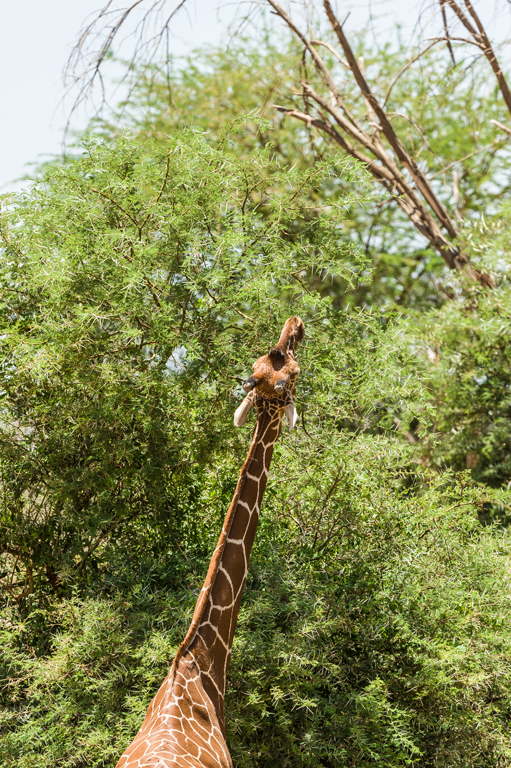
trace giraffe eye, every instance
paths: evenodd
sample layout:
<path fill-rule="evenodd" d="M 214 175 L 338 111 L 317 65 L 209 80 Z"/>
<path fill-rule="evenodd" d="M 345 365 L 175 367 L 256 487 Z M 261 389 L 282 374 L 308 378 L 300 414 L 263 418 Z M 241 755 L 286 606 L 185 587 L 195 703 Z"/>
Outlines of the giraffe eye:
<path fill-rule="evenodd" d="M 286 389 L 286 380 L 282 379 L 276 382 L 274 386 L 274 391 L 278 394 L 282 394 Z"/>
<path fill-rule="evenodd" d="M 252 391 L 257 384 L 257 380 L 253 377 L 249 377 L 248 379 L 243 382 L 242 386 L 245 391 L 248 392 Z"/>

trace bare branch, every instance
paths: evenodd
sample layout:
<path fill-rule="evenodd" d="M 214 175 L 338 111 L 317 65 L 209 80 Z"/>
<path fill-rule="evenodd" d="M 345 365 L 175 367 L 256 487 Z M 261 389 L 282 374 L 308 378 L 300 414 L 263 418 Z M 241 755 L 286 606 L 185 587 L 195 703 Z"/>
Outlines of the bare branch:
<path fill-rule="evenodd" d="M 490 122 L 500 129 L 511 135 L 511 129 L 494 119 L 491 119 Z"/>
<path fill-rule="evenodd" d="M 437 224 L 414 190 L 409 184 L 395 163 L 385 150 L 381 142 L 375 142 L 364 132 L 352 129 L 347 121 L 343 119 L 342 115 L 330 105 L 309 87 L 306 87 L 307 94 L 326 111 L 330 113 L 339 125 L 346 130 L 350 130 L 352 136 L 369 151 L 379 159 L 388 172 L 388 179 L 392 181 L 392 190 L 393 194 L 405 195 L 410 206 L 408 215 L 413 218 L 414 223 L 420 222 L 429 232 L 428 239 L 444 248 L 452 248 L 442 233 Z"/>
<path fill-rule="evenodd" d="M 494 50 L 478 15 L 472 5 L 471 0 L 464 0 L 465 5 L 475 25 L 474 26 L 455 0 L 442 0 L 447 3 L 471 35 L 474 43 L 481 49 L 489 62 L 495 74 L 500 89 L 509 112 L 511 113 L 511 92 L 504 74 L 499 63 Z"/>
<path fill-rule="evenodd" d="M 356 120 L 346 106 L 329 70 L 324 62 L 315 49 L 313 45 L 294 23 L 291 18 L 279 4 L 274 0 L 266 0 L 274 9 L 277 14 L 284 20 L 287 25 L 301 41 L 310 54 L 312 58 L 322 75 L 325 83 L 338 105 L 357 129 L 361 130 Z"/>
<path fill-rule="evenodd" d="M 447 211 L 431 187 L 424 173 L 407 151 L 392 126 L 390 116 L 380 104 L 366 80 L 363 60 L 357 61 L 340 24 L 333 13 L 329 0 L 322 1 L 330 23 L 341 45 L 346 61 L 342 60 L 334 48 L 302 33 L 286 11 L 274 0 L 267 0 L 277 14 L 297 37 L 311 57 L 330 96 L 324 97 L 313 90 L 309 82 L 302 82 L 302 93 L 307 111 L 277 106 L 279 112 L 304 122 L 309 128 L 314 127 L 334 140 L 347 154 L 363 163 L 374 178 L 379 181 L 417 229 L 440 254 L 449 267 L 462 269 L 468 276 L 487 286 L 493 285 L 491 278 L 473 268 L 466 254 L 447 238 L 457 238 L 457 230 Z M 330 71 L 314 46 L 322 44 L 343 64 L 347 64 L 365 101 L 371 133 L 366 131 L 348 109 Z M 431 47 L 441 41 L 437 38 L 408 63 L 391 85 L 388 94 L 403 72 Z M 404 115 L 419 131 L 427 147 L 427 139 L 414 120 Z M 309 114 L 311 101 L 315 104 L 317 115 Z M 383 144 L 384 138 L 390 146 L 389 152 Z"/>
<path fill-rule="evenodd" d="M 437 38 L 430 43 L 427 47 L 414 57 L 408 61 L 406 65 L 401 69 L 395 77 L 388 89 L 384 102 L 383 106 L 385 107 L 387 103 L 390 96 L 391 92 L 395 85 L 403 74 L 430 49 L 439 42 L 443 42 L 441 38 Z"/>
<path fill-rule="evenodd" d="M 442 17 L 443 21 L 445 35 L 447 40 L 447 45 L 453 65 L 457 64 L 456 63 L 450 39 L 449 38 L 449 32 L 447 22 L 447 18 L 445 10 L 445 0 L 440 0 L 440 4 Z"/>
<path fill-rule="evenodd" d="M 349 66 L 347 62 L 343 59 L 335 48 L 327 42 L 319 40 L 313 39 L 315 40 L 311 40 L 311 44 L 315 46 L 316 45 L 320 45 L 328 49 L 334 56 L 340 62 L 344 68 L 349 70 Z"/>
<path fill-rule="evenodd" d="M 66 126 L 66 134 L 73 115 L 80 105 L 91 98 L 96 84 L 99 84 L 101 96 L 99 110 L 106 104 L 106 95 L 102 75 L 102 69 L 105 62 L 112 54 L 114 43 L 126 28 L 127 21 L 141 11 L 144 0 L 135 0 L 126 8 L 114 8 L 114 0 L 109 0 L 90 22 L 85 25 L 70 55 L 64 71 L 64 82 L 68 93 L 75 89 L 78 91 L 73 103 Z M 130 96 L 136 84 L 151 65 L 161 47 L 165 42 L 165 58 L 169 58 L 168 44 L 170 24 L 175 15 L 184 7 L 186 0 L 174 0 L 175 6 L 169 13 L 163 14 L 169 0 L 154 0 L 130 34 L 136 39 L 130 65 L 121 81 L 121 85 L 131 77 L 136 64 L 142 63 L 140 75 L 130 89 Z M 153 24 L 154 34 L 146 34 L 151 20 Z"/>
<path fill-rule="evenodd" d="M 277 105 L 272 105 L 275 109 L 289 117 L 293 117 L 305 123 L 309 129 L 312 125 L 327 134 L 347 152 L 351 156 L 364 164 L 372 175 L 380 181 L 394 182 L 392 174 L 383 166 L 377 163 L 370 157 L 361 152 L 340 134 L 335 129 L 328 121 L 315 118 L 298 110 Z"/>
<path fill-rule="evenodd" d="M 391 198 L 396 202 L 418 230 L 442 256 L 450 268 L 465 266 L 465 257 L 461 257 L 458 248 L 447 241 L 436 224 L 431 225 L 432 218 L 399 173 L 397 179 L 388 168 L 361 152 L 335 130 L 335 129 L 326 119 L 320 120 L 297 110 L 274 105 L 280 112 L 306 123 L 308 127 L 314 126 L 328 135 L 337 143 L 351 156 L 365 165 L 367 169 L 387 190 Z M 475 275 L 475 271 L 471 268 L 471 274 Z"/>
<path fill-rule="evenodd" d="M 334 14 L 329 0 L 322 0 L 330 23 L 340 42 L 347 60 L 360 90 L 370 103 L 380 122 L 384 134 L 396 155 L 407 168 L 411 174 L 415 182 L 428 203 L 446 229 L 450 237 L 456 237 L 457 233 L 446 210 L 434 193 L 424 175 L 415 162 L 410 156 L 398 138 L 384 110 L 371 90 L 362 73 L 342 28 Z"/>

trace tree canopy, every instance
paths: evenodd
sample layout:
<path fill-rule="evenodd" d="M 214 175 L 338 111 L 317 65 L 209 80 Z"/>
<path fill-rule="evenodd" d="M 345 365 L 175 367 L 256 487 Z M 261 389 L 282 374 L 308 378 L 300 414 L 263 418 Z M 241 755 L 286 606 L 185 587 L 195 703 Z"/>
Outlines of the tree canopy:
<path fill-rule="evenodd" d="M 493 287 L 449 270 L 433 247 L 422 241 L 395 201 L 374 185 L 366 166 L 343 153 L 313 128 L 270 109 L 275 101 L 296 109 L 301 53 L 292 39 L 277 44 L 268 33 L 259 45 L 240 38 L 229 50 L 204 50 L 166 80 L 157 68 L 146 71 L 124 109 L 122 131 L 112 118 L 94 122 L 75 155 L 42 169 L 38 180 L 21 194 L 4 196 L 0 218 L 0 335 L 1 359 L 0 473 L 1 689 L 0 765 L 24 768 L 113 767 L 139 726 L 184 634 L 248 445 L 249 430 L 235 431 L 231 420 L 252 362 L 272 346 L 286 317 L 299 313 L 306 327 L 298 392 L 299 429 L 282 437 L 276 447 L 233 650 L 226 702 L 227 738 L 238 768 L 314 768 L 396 766 L 493 768 L 511 763 L 511 692 L 509 510 L 510 430 L 508 151 L 502 131 L 487 119 L 505 120 L 500 93 L 486 82 L 482 62 L 461 68 L 442 53 L 426 53 L 427 73 L 410 65 L 392 87 L 387 108 L 397 111 L 396 131 L 410 152 L 421 153 L 438 195 L 456 221 L 464 250 L 474 267 L 491 275 Z M 409 59 L 404 48 L 373 48 L 361 34 L 358 53 L 384 93 Z M 367 118 L 367 105 L 345 77 L 344 97 L 360 121 Z M 413 112 L 421 130 L 401 116 Z"/>

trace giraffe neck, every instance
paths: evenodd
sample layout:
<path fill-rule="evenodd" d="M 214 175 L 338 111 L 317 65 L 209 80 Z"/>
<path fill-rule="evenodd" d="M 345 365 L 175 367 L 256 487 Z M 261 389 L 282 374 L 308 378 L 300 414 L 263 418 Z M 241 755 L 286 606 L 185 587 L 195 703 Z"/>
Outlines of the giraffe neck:
<path fill-rule="evenodd" d="M 226 678 L 236 626 L 252 548 L 256 532 L 261 504 L 266 484 L 274 446 L 280 433 L 284 406 L 279 402 L 260 399 L 256 401 L 258 415 L 256 425 L 247 458 L 242 468 L 234 496 L 226 516 L 221 534 L 211 560 L 206 579 L 198 599 L 191 624 L 186 636 L 177 653 L 173 667 L 176 671 L 180 661 L 187 652 L 192 653 L 199 668 L 203 685 L 214 706 L 222 729 L 224 720 L 223 711 Z"/>

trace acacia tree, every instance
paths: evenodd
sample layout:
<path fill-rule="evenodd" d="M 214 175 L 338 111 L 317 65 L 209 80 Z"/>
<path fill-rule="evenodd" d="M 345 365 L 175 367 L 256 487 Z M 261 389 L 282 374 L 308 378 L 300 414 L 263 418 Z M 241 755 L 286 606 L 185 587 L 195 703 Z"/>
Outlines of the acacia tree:
<path fill-rule="evenodd" d="M 215 141 L 221 134 L 223 125 L 245 114 L 244 128 L 231 137 L 230 148 L 237 156 L 248 157 L 253 150 L 270 143 L 283 164 L 305 167 L 319 159 L 336 163 L 337 145 L 315 128 L 308 129 L 302 121 L 288 119 L 271 107 L 275 100 L 293 110 L 300 109 L 300 97 L 291 95 L 296 88 L 301 52 L 292 39 L 284 50 L 271 33 L 262 40 L 236 39 L 227 51 L 200 51 L 168 76 L 156 66 L 140 78 L 129 103 L 121 105 L 118 112 L 94 126 L 106 136 L 115 137 L 118 123 L 129 126 L 143 141 L 147 138 L 165 143 L 168 134 L 190 122 L 205 132 L 206 140 Z M 495 209 L 509 194 L 509 153 L 507 137 L 493 124 L 502 119 L 502 105 L 497 93 L 487 90 L 487 70 L 479 61 L 469 69 L 452 66 L 443 54 L 432 49 L 423 55 L 422 68 L 407 67 L 408 49 L 389 50 L 375 49 L 363 38 L 358 47 L 377 82 L 387 91 L 400 69 L 406 69 L 391 89 L 389 106 L 402 139 L 420 158 L 441 201 L 462 227 Z M 375 195 L 365 206 L 350 206 L 344 237 L 357 244 L 371 263 L 371 273 L 361 273 L 355 289 L 339 284 L 333 287 L 338 301 L 407 307 L 440 303 L 445 296 L 445 275 L 440 282 L 443 262 L 433 248 L 425 246 L 413 226 L 397 205 L 373 184 Z M 363 120 L 366 112 L 352 80 L 343 80 L 344 97 Z M 343 180 L 332 178 L 321 199 L 334 200 L 345 193 Z M 415 127 L 403 118 L 403 110 L 414 114 L 428 138 L 427 146 Z M 267 123 L 252 118 L 261 112 Z M 318 198 L 310 197 L 311 212 Z"/>
<path fill-rule="evenodd" d="M 269 347 L 284 317 L 297 310 L 306 323 L 298 401 L 302 427 L 284 436 L 277 446 L 238 630 L 230 680 L 227 731 L 234 758 L 241 768 L 312 768 L 400 766 L 491 768 L 508 759 L 511 688 L 508 569 L 501 554 L 506 542 L 477 522 L 489 495 L 464 475 L 423 473 L 386 412 L 389 403 L 406 417 L 407 401 L 420 400 L 423 389 L 414 372 L 412 348 L 396 327 L 368 310 L 346 311 L 321 290 L 321 281 L 336 273 L 347 279 L 361 264 L 341 239 L 343 207 L 331 203 L 312 217 L 299 191 L 306 185 L 319 197 L 334 174 L 361 185 L 360 169 L 318 164 L 304 172 L 280 168 L 266 150 L 240 161 L 223 145 L 214 147 L 190 132 L 169 138 L 165 147 L 125 137 L 116 142 L 89 141 L 78 160 L 49 168 L 35 187 L 9 200 L 2 214 L 0 465 L 0 561 L 3 565 L 0 610 L 0 764 L 29 768 L 66 768 L 78 764 L 112 768 L 137 729 L 186 629 L 251 433 L 230 427 L 249 361 Z"/>
<path fill-rule="evenodd" d="M 352 207 L 344 229 L 344 239 L 359 243 L 373 269 L 359 272 L 354 289 L 339 280 L 328 287 L 335 301 L 345 304 L 392 306 L 420 313 L 411 342 L 424 353 L 420 360 L 421 376 L 427 371 L 431 400 L 437 415 L 432 433 L 426 440 L 416 424 L 403 427 L 408 439 L 418 443 L 422 459 L 434 466 L 468 467 L 478 479 L 505 488 L 509 481 L 507 378 L 509 351 L 500 316 L 507 313 L 509 303 L 506 275 L 508 214 L 499 215 L 500 206 L 509 198 L 509 140 L 505 125 L 509 114 L 502 66 L 472 5 L 443 3 L 442 32 L 420 49 L 392 51 L 368 46 L 364 39 L 356 36 L 344 40 L 402 145 L 419 167 L 457 232 L 456 240 L 448 239 L 477 265 L 483 255 L 492 254 L 491 264 L 480 271 L 491 272 L 500 289 L 497 296 L 488 300 L 441 269 L 443 259 L 433 247 L 423 248 L 423 238 L 392 195 L 377 196 L 369 210 Z M 189 62 L 184 73 L 146 71 L 132 97 L 143 105 L 143 111 L 134 108 L 132 125 L 141 136 L 159 136 L 163 143 L 168 133 L 191 118 L 214 137 L 220 133 L 222 120 L 263 106 L 271 122 L 265 130 L 253 120 L 231 146 L 234 153 L 246 156 L 259 144 L 271 140 L 280 156 L 291 166 L 298 161 L 304 166 L 320 157 L 333 158 L 339 144 L 307 119 L 290 119 L 286 114 L 322 120 L 356 146 L 356 142 L 309 96 L 303 94 L 308 87 L 330 105 L 334 102 L 322 66 L 317 67 L 299 35 L 292 33 L 293 44 L 283 52 L 275 45 L 266 56 L 252 53 L 244 41 L 230 52 L 211 54 L 202 63 Z M 322 14 L 327 25 L 322 36 L 309 30 L 305 38 L 326 68 L 351 115 L 373 143 L 377 126 L 382 127 L 359 84 L 326 13 Z M 418 195 L 422 195 L 379 128 L 379 141 Z M 425 317 L 423 311 L 448 299 L 445 311 Z M 342 187 L 342 182 L 321 189 L 330 201 Z M 277 118 L 271 119 L 274 102 L 284 107 Z M 481 236 L 491 215 L 490 234 Z M 467 52 L 479 52 L 479 58 L 467 59 Z M 495 244 L 488 243 L 492 231 L 497 235 Z M 499 506 L 507 509 L 508 501 L 500 499 Z M 392 414 L 401 425 L 401 413 Z M 429 421 L 428 415 L 421 422 L 423 428 Z"/>
<path fill-rule="evenodd" d="M 277 106 L 283 113 L 319 130 L 348 154 L 362 162 L 413 224 L 439 254 L 449 268 L 460 270 L 486 287 L 493 285 L 493 279 L 483 270 L 473 267 L 467 252 L 460 243 L 458 226 L 439 195 L 415 148 L 403 139 L 402 131 L 394 126 L 396 116 L 387 104 L 390 92 L 401 75 L 424 55 L 420 50 L 394 78 L 387 94 L 378 94 L 367 78 L 363 60 L 358 59 L 329 1 L 323 0 L 323 9 L 332 33 L 324 40 L 317 39 L 317 33 L 312 29 L 302 33 L 299 23 L 275 0 L 266 0 L 276 15 L 281 18 L 303 48 L 303 66 L 301 70 L 301 87 L 304 109 Z M 469 0 L 465 2 L 466 14 L 455 0 L 449 0 L 447 4 L 471 35 L 471 40 L 450 36 L 443 0 L 440 5 L 445 34 L 427 45 L 426 50 L 439 43 L 447 43 L 454 63 L 453 42 L 469 43 L 478 47 L 491 64 L 508 110 L 511 106 L 511 93 L 491 43 L 478 16 Z M 86 87 L 92 85 L 115 38 L 138 3 L 114 19 L 109 35 L 104 35 L 101 22 L 105 13 L 114 14 L 111 1 L 85 30 L 70 62 L 70 71 L 75 71 L 89 41 L 100 39 L 99 52 L 86 71 L 83 82 Z M 168 35 L 171 19 L 184 3 L 177 5 L 167 17 L 161 16 L 167 4 L 159 0 L 143 15 L 142 29 L 150 18 L 158 27 L 157 40 L 158 44 Z M 344 77 L 339 82 L 339 64 L 349 73 L 366 107 L 362 115 L 346 98 Z M 411 122 L 428 147 L 429 138 L 414 115 L 397 113 L 397 117 Z M 319 90 L 306 70 L 307 55 L 318 75 Z M 327 50 L 329 59 L 319 54 L 320 49 Z M 497 120 L 498 127 L 511 132 Z M 157 45 L 152 50 L 152 56 L 159 49 Z"/>
<path fill-rule="evenodd" d="M 276 13 L 301 42 L 319 73 L 325 94 L 319 93 L 311 86 L 305 71 L 302 77 L 302 93 L 306 106 L 314 106 L 314 112 L 278 107 L 284 113 L 316 127 L 340 145 L 345 152 L 363 162 L 373 176 L 384 186 L 413 224 L 429 241 L 440 254 L 449 267 L 461 269 L 484 285 L 490 286 L 494 283 L 488 275 L 471 267 L 469 256 L 454 241 L 458 235 L 458 229 L 433 188 L 417 157 L 407 149 L 393 125 L 392 114 L 386 106 L 394 81 L 384 101 L 378 97 L 366 78 L 363 60 L 358 60 L 339 21 L 335 15 L 329 0 L 322 0 L 325 14 L 344 56 L 327 41 L 317 40 L 313 32 L 304 34 L 292 18 L 276 0 L 267 0 Z M 365 126 L 345 101 L 342 91 L 337 85 L 334 73 L 318 52 L 319 47 L 327 48 L 354 79 L 366 106 Z M 474 29 L 455 1 L 450 0 L 449 4 L 472 34 L 475 44 L 482 48 L 493 68 L 508 108 L 511 108 L 511 98 L 506 80 L 482 25 L 469 0 L 465 3 L 479 28 Z M 414 115 L 404 115 L 405 119 L 414 124 Z M 427 145 L 429 138 L 417 127 Z M 450 45 L 452 38 L 448 35 L 446 39 Z M 420 59 L 420 52 L 414 59 Z"/>
<path fill-rule="evenodd" d="M 65 588 L 78 572 L 95 571 L 103 546 L 136 521 L 163 527 L 178 542 L 184 503 L 220 441 L 234 405 L 233 386 L 245 378 L 245 360 L 254 358 L 289 303 L 305 315 L 323 304 L 303 280 L 309 273 L 342 274 L 347 279 L 359 263 L 338 240 L 339 206 L 309 220 L 290 176 L 273 163 L 264 149 L 248 161 L 236 160 L 221 147 L 215 149 L 191 132 L 153 150 L 137 141 L 121 140 L 113 147 L 90 140 L 83 158 L 63 167 L 54 166 L 31 192 L 9 201 L 1 217 L 2 270 L 0 276 L 1 371 L 0 468 L 2 483 L 0 550 L 5 559 L 4 588 L 19 600 L 41 590 Z M 330 172 L 319 166 L 295 177 L 299 186 L 319 187 Z M 304 221 L 295 233 L 295 219 Z"/>

